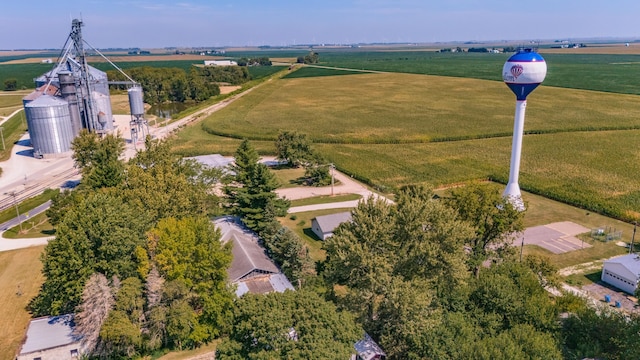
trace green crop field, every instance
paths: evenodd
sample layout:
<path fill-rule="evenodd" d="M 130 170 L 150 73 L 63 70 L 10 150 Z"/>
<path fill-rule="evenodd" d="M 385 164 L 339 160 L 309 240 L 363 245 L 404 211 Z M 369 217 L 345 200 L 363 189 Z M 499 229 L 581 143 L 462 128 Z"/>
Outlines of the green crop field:
<path fill-rule="evenodd" d="M 502 81 L 501 74 L 502 66 L 510 54 L 471 53 L 439 53 L 428 51 L 319 51 L 320 64 L 324 65 L 354 69 L 449 76 Z M 548 72 L 544 84 L 550 86 L 632 94 L 640 94 L 640 84 L 632 74 L 637 74 L 640 70 L 640 55 L 606 54 L 543 54 L 548 66 Z"/>
<path fill-rule="evenodd" d="M 254 145 L 261 153 L 274 153 L 273 141 L 280 130 L 297 130 L 307 133 L 315 142 L 315 147 L 339 168 L 384 190 L 391 190 L 405 184 L 427 182 L 435 186 L 487 178 L 505 182 L 508 175 L 515 98 L 502 83 L 481 80 L 406 74 L 366 74 L 350 76 L 337 76 L 278 80 L 264 85 L 222 110 L 179 134 L 174 146 L 175 151 L 185 155 L 192 155 L 216 152 L 231 154 L 241 138 L 255 139 Z M 520 184 L 524 189 L 619 218 L 630 219 L 640 214 L 640 192 L 636 175 L 640 172 L 640 153 L 634 145 L 640 133 L 640 103 L 637 96 L 542 86 L 530 97 L 525 127 Z"/>
<path fill-rule="evenodd" d="M 283 77 L 288 79 L 299 78 L 316 77 L 325 76 L 348 75 L 369 73 L 366 71 L 359 71 L 349 70 L 338 68 L 328 68 L 309 66 L 305 66 Z"/>
<path fill-rule="evenodd" d="M 274 140 L 280 129 L 302 129 L 317 143 L 408 143 L 508 136 L 512 133 L 515 98 L 503 83 L 470 79 L 402 74 L 367 74 L 347 77 L 324 77 L 309 79 L 289 79 L 255 89 L 250 96 L 219 112 L 203 123 L 203 129 L 214 135 L 228 135 L 257 140 Z M 546 133 L 588 130 L 640 129 L 640 104 L 636 96 L 542 87 L 530 96 L 530 103 L 535 105 L 528 108 L 526 128 L 527 133 Z M 590 110 L 588 114 L 584 111 L 587 104 Z"/>

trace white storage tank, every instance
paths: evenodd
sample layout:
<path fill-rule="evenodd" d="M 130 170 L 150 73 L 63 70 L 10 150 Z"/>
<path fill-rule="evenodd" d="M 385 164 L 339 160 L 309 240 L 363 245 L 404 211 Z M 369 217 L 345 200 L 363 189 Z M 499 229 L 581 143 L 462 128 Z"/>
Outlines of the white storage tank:
<path fill-rule="evenodd" d="M 136 116 L 143 116 L 145 112 L 144 108 L 143 95 L 143 91 L 141 87 L 133 87 L 128 90 L 129 101 L 130 105 L 131 115 Z"/>

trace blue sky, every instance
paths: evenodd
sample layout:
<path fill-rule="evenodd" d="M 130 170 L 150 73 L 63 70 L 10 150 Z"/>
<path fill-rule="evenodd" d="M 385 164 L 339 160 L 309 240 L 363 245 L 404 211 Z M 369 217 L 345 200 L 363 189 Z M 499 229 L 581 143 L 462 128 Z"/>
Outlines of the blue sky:
<path fill-rule="evenodd" d="M 208 46 L 283 45 L 317 43 L 425 42 L 454 41 L 573 39 L 591 37 L 613 37 L 640 38 L 640 27 L 636 26 L 640 12 L 640 0 L 548 0 L 524 1 L 488 0 L 330 0 L 319 1 L 299 0 L 244 0 L 240 1 L 220 0 L 134 0 L 130 1 L 114 0 L 2 0 L 0 7 L 0 49 L 12 49 L 61 48 L 70 29 L 71 19 L 81 17 L 85 24 L 83 31 L 86 40 L 95 47 L 125 47 Z"/>

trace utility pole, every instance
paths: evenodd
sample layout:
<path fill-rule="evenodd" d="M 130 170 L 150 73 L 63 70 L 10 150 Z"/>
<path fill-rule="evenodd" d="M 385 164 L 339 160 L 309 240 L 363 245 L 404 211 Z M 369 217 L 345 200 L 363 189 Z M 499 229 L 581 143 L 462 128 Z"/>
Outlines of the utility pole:
<path fill-rule="evenodd" d="M 334 171 L 335 167 L 333 163 L 330 164 L 331 174 L 331 196 L 334 196 Z"/>
<path fill-rule="evenodd" d="M 20 219 L 20 215 L 16 198 L 16 193 L 17 192 L 13 191 L 9 193 L 4 193 L 12 196 L 14 201 L 14 205 L 15 207 L 18 220 L 19 221 L 20 231 L 21 232 L 23 231 L 22 224 L 22 220 Z"/>
<path fill-rule="evenodd" d="M 637 225 L 637 221 L 634 221 L 634 228 L 631 242 L 629 250 L 629 254 L 633 253 L 634 242 L 636 231 Z"/>

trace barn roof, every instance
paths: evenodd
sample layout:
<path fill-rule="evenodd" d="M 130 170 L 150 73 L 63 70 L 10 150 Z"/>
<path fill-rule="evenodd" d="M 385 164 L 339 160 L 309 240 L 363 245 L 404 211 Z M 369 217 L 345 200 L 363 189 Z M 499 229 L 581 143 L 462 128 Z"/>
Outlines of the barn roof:
<path fill-rule="evenodd" d="M 233 246 L 232 252 L 233 258 L 230 268 L 228 270 L 229 277 L 231 282 L 235 282 L 252 277 L 257 274 L 275 274 L 280 272 L 266 254 L 264 248 L 259 245 L 257 236 L 251 231 L 245 228 L 240 222 L 238 218 L 229 216 L 220 218 L 214 221 L 215 225 L 220 229 L 222 235 L 221 240 L 224 244 L 232 240 Z"/>

